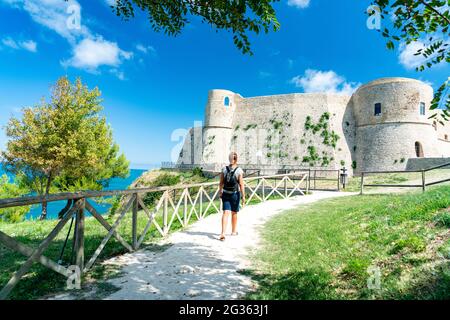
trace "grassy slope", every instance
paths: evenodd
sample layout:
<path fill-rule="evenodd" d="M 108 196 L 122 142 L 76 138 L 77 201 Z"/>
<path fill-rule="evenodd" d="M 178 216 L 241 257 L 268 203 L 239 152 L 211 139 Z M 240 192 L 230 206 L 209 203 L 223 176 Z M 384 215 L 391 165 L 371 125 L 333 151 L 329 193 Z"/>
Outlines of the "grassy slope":
<path fill-rule="evenodd" d="M 255 270 L 246 271 L 260 283 L 257 292 L 249 294 L 249 299 L 450 299 L 450 213 L 448 209 L 450 205 L 450 187 L 446 186 L 433 189 L 424 194 L 417 193 L 397 195 L 378 195 L 356 196 L 329 200 L 292 210 L 274 218 L 263 229 L 263 247 L 255 256 Z M 367 285 L 368 276 L 367 269 L 371 266 L 379 267 L 381 271 L 381 290 L 368 290 Z"/>

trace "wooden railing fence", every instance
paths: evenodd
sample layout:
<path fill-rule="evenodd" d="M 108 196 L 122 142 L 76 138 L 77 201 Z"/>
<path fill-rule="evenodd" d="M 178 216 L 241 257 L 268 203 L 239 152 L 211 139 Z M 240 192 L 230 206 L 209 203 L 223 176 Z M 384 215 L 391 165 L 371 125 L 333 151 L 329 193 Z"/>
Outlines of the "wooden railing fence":
<path fill-rule="evenodd" d="M 219 213 L 221 209 L 219 195 L 219 182 L 206 183 L 182 186 L 105 191 L 91 191 L 85 192 L 52 194 L 45 198 L 32 196 L 0 200 L 0 209 L 40 204 L 44 201 L 49 202 L 65 200 L 74 200 L 74 204 L 37 248 L 32 248 L 22 243 L 0 230 L 0 244 L 5 246 L 25 256 L 27 259 L 13 275 L 0 292 L 0 299 L 5 299 L 17 284 L 30 269 L 36 261 L 49 269 L 66 277 L 74 274 L 69 268 L 59 264 L 44 255 L 45 251 L 71 218 L 75 216 L 74 241 L 74 265 L 78 268 L 80 275 L 89 271 L 93 266 L 109 241 L 113 236 L 129 253 L 138 250 L 142 245 L 152 225 L 162 237 L 166 237 L 176 221 L 186 228 L 194 215 L 199 220 L 204 218 L 212 208 L 213 213 Z M 247 195 L 246 204 L 257 201 L 264 202 L 275 196 L 284 199 L 297 195 L 305 195 L 309 187 L 309 174 L 305 172 L 265 176 L 248 177 L 244 179 Z M 90 213 L 97 222 L 106 229 L 107 233 L 91 257 L 86 260 L 85 253 L 85 216 L 86 212 Z M 116 215 L 114 223 L 110 224 L 94 207 L 94 199 L 120 195 L 124 200 L 122 206 Z M 131 243 L 126 242 L 117 229 L 126 215 L 131 209 Z M 138 214 L 144 214 L 147 221 L 142 233 L 138 233 Z M 147 206 L 144 200 L 149 193 L 156 193 L 158 196 L 153 206 Z"/>
<path fill-rule="evenodd" d="M 450 163 L 446 163 L 441 165 L 421 170 L 414 170 L 392 171 L 362 171 L 361 174 L 360 190 L 360 194 L 364 194 L 364 187 L 372 187 L 395 188 L 422 188 L 422 191 L 425 192 L 427 187 L 448 182 L 450 182 L 450 178 L 441 179 L 436 181 L 426 182 L 426 173 L 440 169 L 450 169 Z M 368 175 L 393 174 L 410 174 L 413 173 L 421 173 L 421 180 L 419 183 L 409 184 L 403 184 L 387 183 L 377 184 L 373 183 L 369 184 L 365 183 L 365 179 Z"/>

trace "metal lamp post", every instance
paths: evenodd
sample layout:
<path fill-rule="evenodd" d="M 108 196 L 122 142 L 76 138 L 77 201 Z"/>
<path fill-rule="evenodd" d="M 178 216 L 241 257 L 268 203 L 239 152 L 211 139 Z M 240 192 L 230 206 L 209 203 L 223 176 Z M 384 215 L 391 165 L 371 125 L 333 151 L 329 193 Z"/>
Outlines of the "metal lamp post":
<path fill-rule="evenodd" d="M 348 176 L 347 169 L 344 167 L 341 169 L 340 180 L 343 187 L 344 190 L 346 186 L 346 185 L 348 182 Z"/>

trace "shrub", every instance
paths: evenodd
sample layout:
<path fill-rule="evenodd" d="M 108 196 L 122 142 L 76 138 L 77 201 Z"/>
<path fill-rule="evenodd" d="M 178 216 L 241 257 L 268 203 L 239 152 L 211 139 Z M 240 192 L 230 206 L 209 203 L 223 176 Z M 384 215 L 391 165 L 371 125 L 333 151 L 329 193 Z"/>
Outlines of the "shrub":
<path fill-rule="evenodd" d="M 423 239 L 416 236 L 410 236 L 410 237 L 396 241 L 393 248 L 392 248 L 390 252 L 391 254 L 395 254 L 405 249 L 409 249 L 411 251 L 415 253 L 418 253 L 424 251 L 426 247 L 426 243 Z"/>
<path fill-rule="evenodd" d="M 202 168 L 198 167 L 196 167 L 192 170 L 192 174 L 195 176 L 198 176 L 204 178 L 205 176 L 204 172 L 203 172 Z M 178 180 L 177 184 L 179 182 Z"/>
<path fill-rule="evenodd" d="M 342 272 L 345 275 L 349 276 L 353 278 L 363 278 L 367 277 L 367 269 L 370 265 L 368 261 L 357 258 L 356 258 L 349 260 L 349 261 L 343 269 Z"/>
<path fill-rule="evenodd" d="M 111 203 L 110 214 L 111 216 L 114 215 L 119 208 L 121 204 L 121 201 L 122 197 L 118 196 L 114 196 Z"/>
<path fill-rule="evenodd" d="M 8 175 L 0 176 L 0 199 L 10 198 L 14 198 L 22 196 L 30 192 L 29 190 L 21 186 L 17 183 L 9 181 Z M 31 206 L 24 206 L 20 207 L 15 207 L 3 209 L 0 209 L 0 219 L 13 223 L 22 221 L 24 217 L 30 210 Z"/>
<path fill-rule="evenodd" d="M 445 211 L 438 214 L 434 217 L 434 220 L 438 226 L 450 228 L 450 213 L 449 211 Z"/>
<path fill-rule="evenodd" d="M 181 177 L 180 175 L 174 175 L 166 173 L 160 175 L 148 186 L 151 187 L 157 187 L 172 186 L 177 184 L 180 183 Z M 155 202 L 162 196 L 163 192 L 150 192 L 152 193 L 147 193 L 143 199 L 143 201 L 147 206 L 151 206 L 155 205 Z"/>

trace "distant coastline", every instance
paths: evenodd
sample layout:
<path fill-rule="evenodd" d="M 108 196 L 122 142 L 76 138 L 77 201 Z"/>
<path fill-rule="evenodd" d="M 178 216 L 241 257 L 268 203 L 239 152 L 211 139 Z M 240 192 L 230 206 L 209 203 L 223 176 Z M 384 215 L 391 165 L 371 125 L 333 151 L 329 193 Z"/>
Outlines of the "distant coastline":
<path fill-rule="evenodd" d="M 141 164 L 133 164 L 130 166 L 134 169 L 130 169 L 130 175 L 126 178 L 115 178 L 110 181 L 109 186 L 104 189 L 107 190 L 119 190 L 126 189 L 137 179 L 144 173 L 150 170 L 156 169 L 160 168 L 160 165 L 156 165 L 148 164 L 145 165 Z M 55 219 L 59 211 L 65 206 L 66 202 L 64 201 L 57 201 L 59 202 L 48 203 L 48 219 Z M 34 206 L 30 211 L 25 217 L 26 220 L 30 220 L 39 218 L 41 211 L 40 206 Z M 111 206 L 108 204 L 94 204 L 95 208 L 102 214 L 106 214 Z M 5 174 L 4 170 L 0 168 L 0 176 Z M 10 179 L 13 180 L 13 175 L 7 174 Z M 141 167 L 137 170 L 136 167 Z"/>

